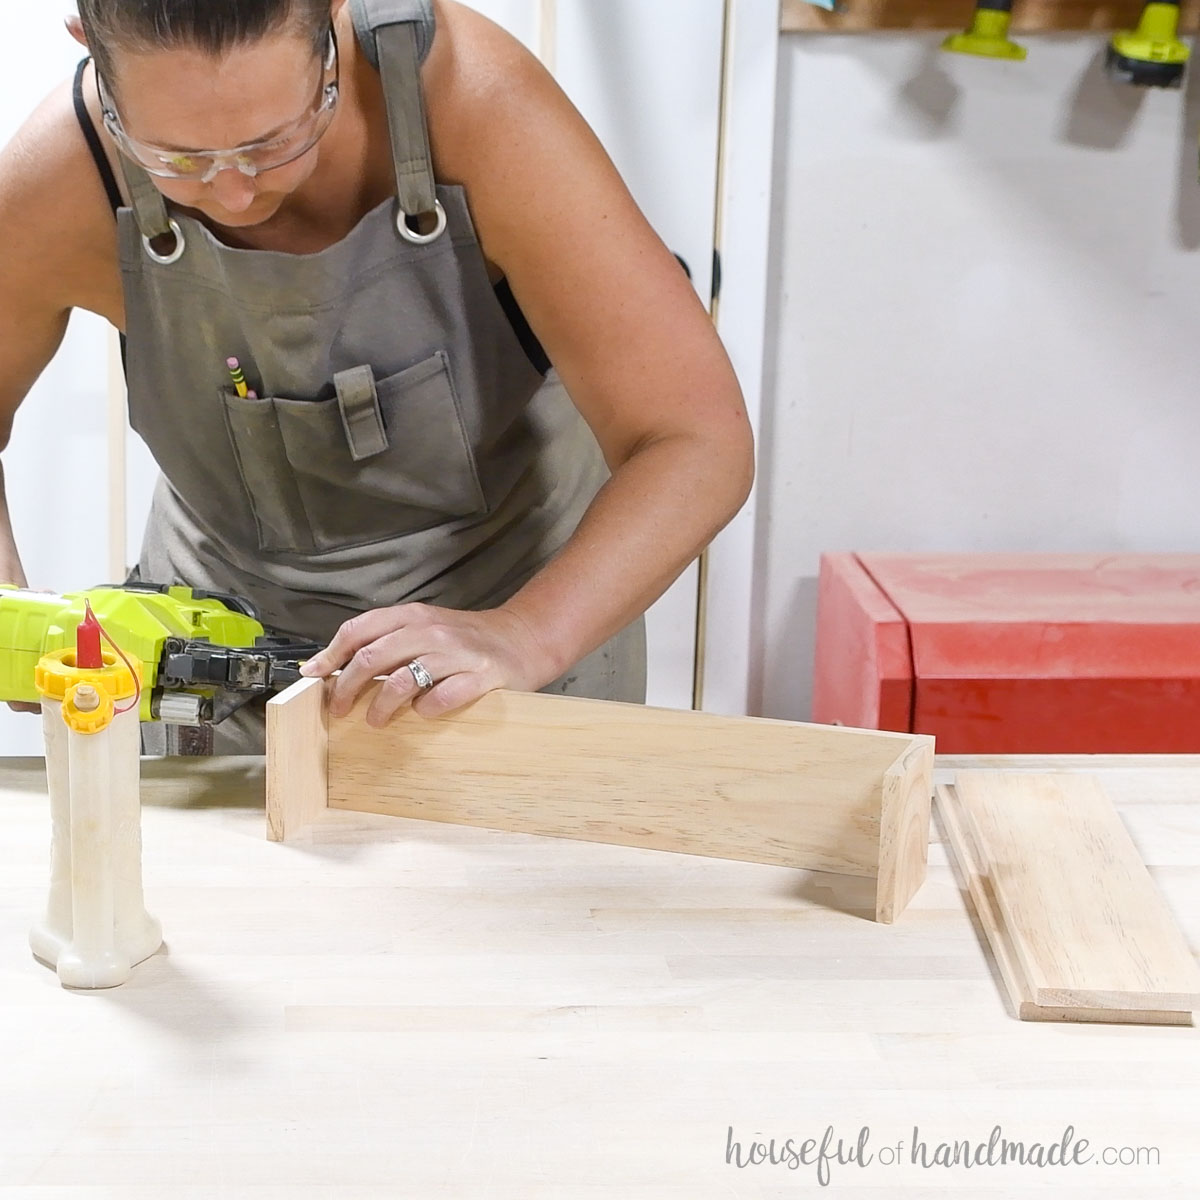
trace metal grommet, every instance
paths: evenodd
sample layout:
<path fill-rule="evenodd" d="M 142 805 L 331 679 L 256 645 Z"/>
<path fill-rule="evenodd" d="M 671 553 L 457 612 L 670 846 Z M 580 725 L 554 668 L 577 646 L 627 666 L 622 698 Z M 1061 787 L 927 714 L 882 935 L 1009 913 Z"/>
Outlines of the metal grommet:
<path fill-rule="evenodd" d="M 174 219 L 169 219 L 169 229 L 175 238 L 175 246 L 169 255 L 162 255 L 155 251 L 149 238 L 143 235 L 142 240 L 146 254 L 155 262 L 161 265 L 170 265 L 178 261 L 183 255 L 186 245 L 183 233 L 179 225 Z"/>
<path fill-rule="evenodd" d="M 398 210 L 396 223 L 398 231 L 403 238 L 413 244 L 420 245 L 430 244 L 438 239 L 447 228 L 447 219 L 445 211 L 440 201 L 435 200 L 436 225 L 433 231 L 427 234 L 420 234 L 412 230 L 407 223 L 407 215 L 402 210 Z"/>

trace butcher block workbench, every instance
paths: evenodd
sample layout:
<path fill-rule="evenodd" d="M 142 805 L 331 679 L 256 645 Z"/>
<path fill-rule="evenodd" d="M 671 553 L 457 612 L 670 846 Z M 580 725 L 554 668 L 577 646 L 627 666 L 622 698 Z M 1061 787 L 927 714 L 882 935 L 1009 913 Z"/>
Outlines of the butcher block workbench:
<path fill-rule="evenodd" d="M 162 921 L 167 948 L 112 992 L 70 993 L 28 953 L 27 931 L 48 894 L 49 821 L 41 760 L 7 759 L 0 774 L 0 1200 L 253 1198 L 257 1200 L 694 1200 L 815 1195 L 877 1197 L 1162 1197 L 1200 1194 L 1200 1030 L 1020 1022 L 1006 1009 L 987 951 L 934 828 L 928 880 L 894 926 L 874 923 L 871 880 L 625 848 L 353 814 L 334 814 L 297 845 L 265 840 L 261 759 L 144 761 L 144 875 L 148 909 Z M 939 782 L 965 767 L 1087 770 L 1102 779 L 1191 945 L 1200 951 L 1200 758 L 939 759 Z M 1068 1166 L 987 1165 L 989 1138 L 1067 1148 Z M 941 1142 L 981 1148 L 981 1165 L 948 1167 L 937 1162 Z M 929 1165 L 913 1164 L 914 1131 Z"/>

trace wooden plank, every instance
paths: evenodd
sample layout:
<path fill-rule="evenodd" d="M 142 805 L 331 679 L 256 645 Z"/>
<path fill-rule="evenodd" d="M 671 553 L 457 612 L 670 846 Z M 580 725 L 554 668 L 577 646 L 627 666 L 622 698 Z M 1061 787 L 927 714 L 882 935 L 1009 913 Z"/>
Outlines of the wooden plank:
<path fill-rule="evenodd" d="M 267 702 L 267 774 L 266 807 L 269 840 L 284 841 L 315 822 L 327 809 L 328 751 L 328 723 L 325 680 L 302 679 Z"/>
<path fill-rule="evenodd" d="M 1021 1020 L 1091 1022 L 1137 1024 L 1192 1025 L 1191 1012 L 1124 1009 L 1105 1010 L 1083 1007 L 1047 1006 L 1038 1004 L 1006 931 L 989 877 L 980 865 L 981 855 L 960 807 L 955 787 L 941 784 L 936 790 L 938 819 L 944 840 L 952 850 L 950 859 L 960 883 L 968 893 L 997 968 L 1003 989 L 1013 1013 Z"/>
<path fill-rule="evenodd" d="M 969 0 L 845 0 L 842 12 L 832 13 L 800 0 L 782 0 L 781 29 L 785 32 L 849 32 L 923 30 L 962 30 L 969 25 L 975 7 Z M 1011 31 L 1015 34 L 1094 31 L 1107 32 L 1136 26 L 1142 7 L 1139 1 L 1112 3 L 1088 3 L 1079 0 L 1015 0 Z M 1182 8 L 1182 28 L 1191 32 L 1200 24 L 1200 3 L 1190 0 Z"/>
<path fill-rule="evenodd" d="M 381 732 L 364 723 L 373 688 L 347 717 L 330 723 L 328 807 L 866 876 L 879 875 L 883 779 L 914 741 L 910 735 L 839 729 L 777 721 L 668 710 L 567 697 L 495 691 L 449 719 L 425 720 L 408 709 Z M 889 819 L 889 848 L 910 853 L 903 868 L 885 867 L 891 917 L 896 915 L 916 872 L 911 854 L 920 818 L 920 789 L 907 785 L 920 769 L 920 753 L 896 773 Z M 914 803 L 917 816 L 909 818 L 902 806 Z"/>
<path fill-rule="evenodd" d="M 876 888 L 876 921 L 890 924 L 905 908 L 924 880 L 927 868 L 932 792 L 932 773 L 934 757 L 934 739 L 918 735 L 885 773 L 882 785 L 879 864 Z"/>
<path fill-rule="evenodd" d="M 938 813 L 945 841 L 951 848 L 961 881 L 966 887 L 975 907 L 977 916 L 991 949 L 1004 990 L 1015 1013 L 1021 1019 L 1031 1019 L 1030 1008 L 1036 1008 L 1030 988 L 1007 936 L 991 890 L 990 881 L 980 863 L 981 857 L 959 808 L 955 788 L 941 785 L 936 791 Z"/>
<path fill-rule="evenodd" d="M 1113 806 L 1096 779 L 1086 776 L 1012 774 L 1001 772 L 961 773 L 954 784 L 962 817 L 977 850 L 976 862 L 984 877 L 1032 1001 L 1042 1007 L 1192 1011 L 1200 1009 L 1200 970 Z"/>

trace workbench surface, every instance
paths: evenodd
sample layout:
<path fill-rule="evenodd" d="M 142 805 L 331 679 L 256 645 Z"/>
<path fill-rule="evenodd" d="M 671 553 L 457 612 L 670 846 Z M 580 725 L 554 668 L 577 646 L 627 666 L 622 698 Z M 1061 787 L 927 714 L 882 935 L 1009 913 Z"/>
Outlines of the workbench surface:
<path fill-rule="evenodd" d="M 1200 1193 L 1200 1030 L 1018 1022 L 1007 1010 L 988 955 L 934 829 L 928 881 L 893 927 L 871 922 L 872 880 L 353 814 L 332 814 L 308 841 L 283 846 L 265 841 L 262 760 L 147 760 L 143 765 L 145 883 L 148 909 L 162 921 L 168 947 L 112 992 L 69 993 L 27 951 L 27 933 L 49 890 L 49 819 L 41 760 L 0 761 L 0 1200 L 255 1198 L 259 1200 L 692 1200 L 839 1195 L 862 1197 L 1176 1197 Z M 1088 769 L 1102 778 L 1192 946 L 1200 951 L 1200 758 L 938 761 L 942 782 L 960 765 Z M 1096 1159 L 1067 1166 L 913 1166 L 914 1125 L 931 1161 L 943 1141 L 986 1145 L 996 1125 L 1008 1140 L 1060 1145 L 1068 1125 Z M 832 1128 L 827 1188 L 817 1164 L 786 1156 Z M 1103 1149 L 1142 1151 L 1140 1165 L 1101 1165 Z M 836 1161 L 858 1145 L 865 1126 L 867 1166 Z M 743 1163 L 774 1138 L 780 1162 Z"/>

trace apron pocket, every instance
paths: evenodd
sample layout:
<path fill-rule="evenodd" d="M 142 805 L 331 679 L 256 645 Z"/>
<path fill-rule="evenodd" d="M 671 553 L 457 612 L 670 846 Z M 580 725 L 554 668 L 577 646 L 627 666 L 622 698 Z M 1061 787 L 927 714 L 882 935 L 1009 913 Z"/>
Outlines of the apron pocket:
<path fill-rule="evenodd" d="M 248 496 L 257 527 L 259 549 L 263 551 L 311 551 L 315 549 L 297 482 L 288 459 L 274 401 L 270 398 L 242 398 L 229 389 L 221 389 L 227 424 L 240 474 Z"/>
<path fill-rule="evenodd" d="M 367 544 L 422 530 L 446 521 L 485 513 L 486 506 L 445 353 L 439 353 L 376 384 L 377 402 L 348 415 L 345 396 L 310 402 L 278 397 L 255 401 L 226 394 L 226 403 L 243 477 L 255 509 L 262 550 L 325 551 Z"/>

